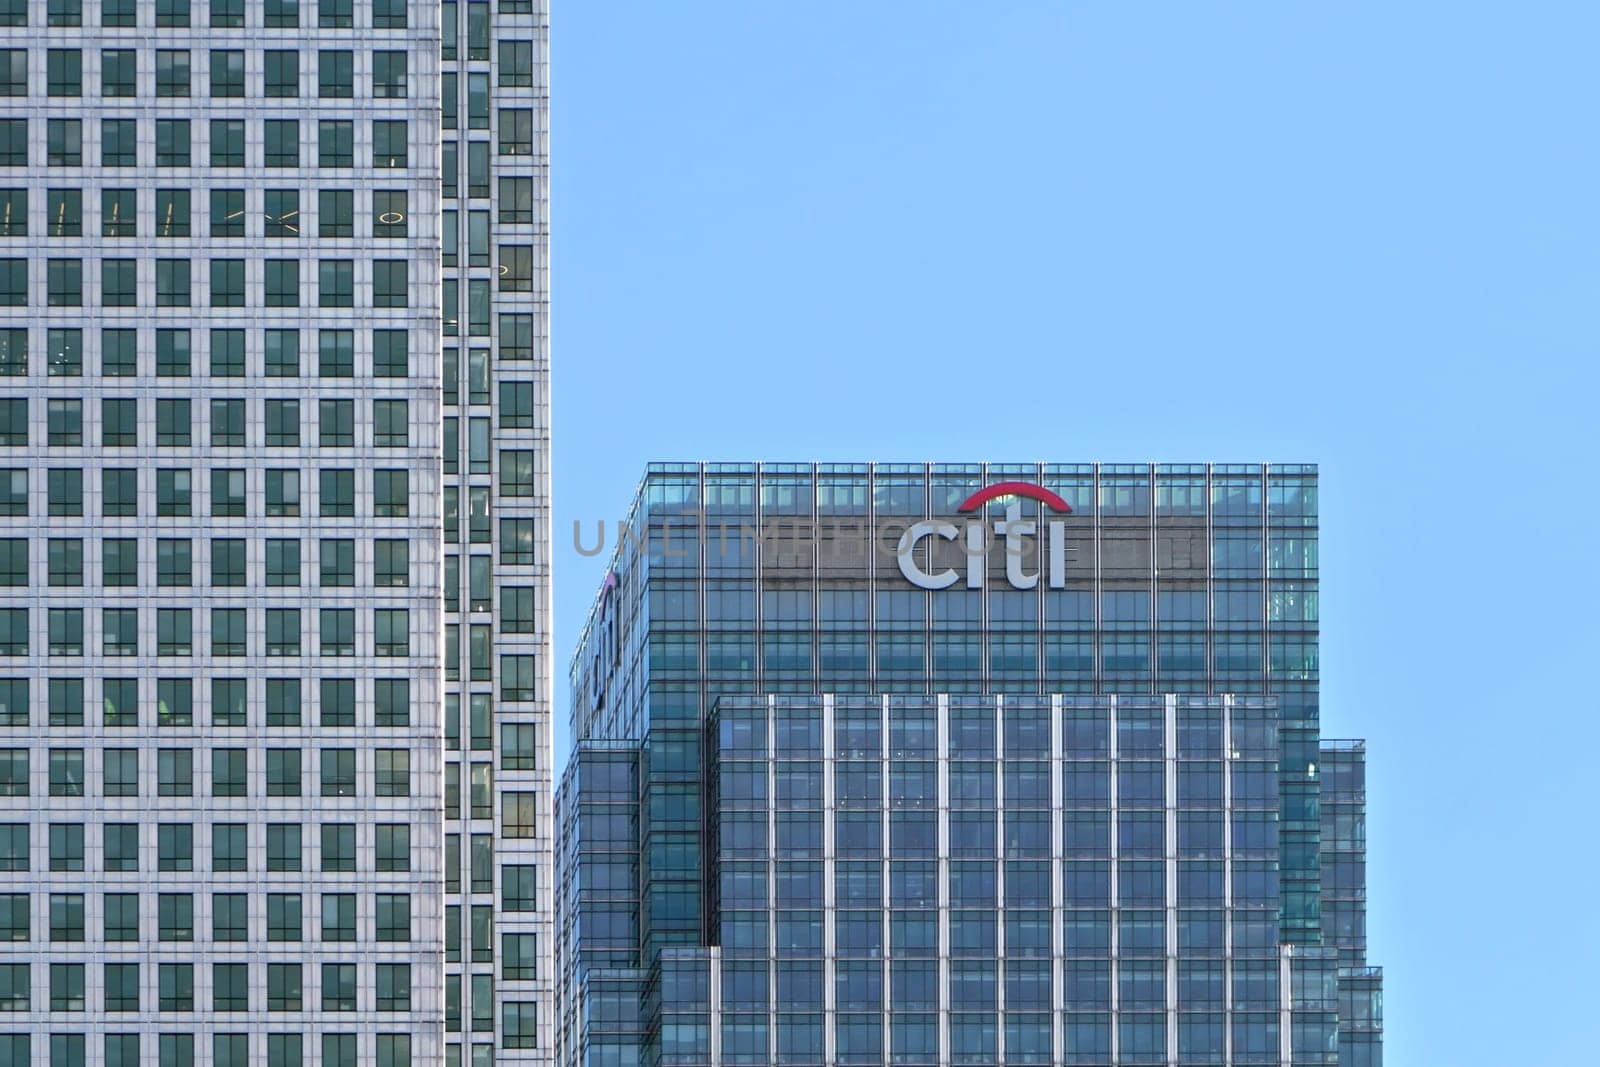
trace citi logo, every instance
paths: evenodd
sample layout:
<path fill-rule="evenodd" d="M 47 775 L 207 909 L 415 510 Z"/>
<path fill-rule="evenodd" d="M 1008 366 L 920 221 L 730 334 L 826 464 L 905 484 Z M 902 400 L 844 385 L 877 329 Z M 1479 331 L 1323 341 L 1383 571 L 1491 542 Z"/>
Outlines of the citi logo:
<path fill-rule="evenodd" d="M 1051 590 L 1066 587 L 1066 523 L 1058 518 L 1045 521 L 1045 558 L 1041 564 L 1039 520 L 1022 518 L 1020 504 L 1015 501 L 1009 504 L 1004 518 L 989 524 L 980 513 L 987 502 L 1004 497 L 1035 499 L 1057 514 L 1071 514 L 1071 507 L 1057 494 L 1035 483 L 1010 481 L 992 484 L 973 493 L 956 508 L 959 514 L 977 515 L 961 524 L 941 519 L 924 520 L 910 526 L 899 540 L 896 557 L 902 575 L 917 587 L 934 591 L 949 588 L 963 579 L 955 566 L 930 572 L 917 557 L 933 555 L 934 545 L 918 550 L 928 538 L 960 544 L 965 558 L 965 584 L 968 589 L 984 588 L 989 548 L 996 540 L 1004 547 L 1006 579 L 1012 587 L 1023 591 L 1036 588 L 1042 575 Z"/>

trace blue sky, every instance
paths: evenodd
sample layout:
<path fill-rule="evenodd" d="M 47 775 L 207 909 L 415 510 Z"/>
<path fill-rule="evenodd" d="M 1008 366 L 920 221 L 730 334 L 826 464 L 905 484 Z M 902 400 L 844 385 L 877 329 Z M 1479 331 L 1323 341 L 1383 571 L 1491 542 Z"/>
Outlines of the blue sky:
<path fill-rule="evenodd" d="M 1594 481 L 1600 154 L 1595 115 L 1600 6 L 1578 3 L 1003 3 L 700 1 L 557 5 L 553 19 L 553 285 L 558 649 L 564 662 L 602 570 L 570 550 L 572 520 L 619 516 L 647 459 L 1316 461 L 1322 470 L 1324 732 L 1370 739 L 1371 958 L 1387 968 L 1388 1062 L 1479 1067 L 1587 1062 L 1599 933 L 1590 889 L 1600 872 L 1589 763 L 1600 744 L 1594 691 L 1577 678 L 1600 642 L 1592 548 L 1600 522 Z"/>

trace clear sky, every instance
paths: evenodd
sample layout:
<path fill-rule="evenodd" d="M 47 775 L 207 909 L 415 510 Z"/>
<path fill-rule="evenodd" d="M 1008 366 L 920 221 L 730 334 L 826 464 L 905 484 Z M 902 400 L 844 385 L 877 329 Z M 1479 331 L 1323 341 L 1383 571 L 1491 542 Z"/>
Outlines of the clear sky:
<path fill-rule="evenodd" d="M 1600 157 L 1600 6 L 1590 2 L 972 2 L 801 0 L 564 1 L 553 15 L 554 387 L 558 655 L 564 664 L 602 570 L 570 549 L 573 519 L 619 518 L 647 459 L 1315 461 L 1322 466 L 1323 730 L 1370 740 L 1371 959 L 1386 968 L 1389 1064 L 1520 1067 L 1592 1062 L 1600 834 L 1593 819 L 1598 700 L 1578 668 L 1596 664 L 1596 418 Z"/>

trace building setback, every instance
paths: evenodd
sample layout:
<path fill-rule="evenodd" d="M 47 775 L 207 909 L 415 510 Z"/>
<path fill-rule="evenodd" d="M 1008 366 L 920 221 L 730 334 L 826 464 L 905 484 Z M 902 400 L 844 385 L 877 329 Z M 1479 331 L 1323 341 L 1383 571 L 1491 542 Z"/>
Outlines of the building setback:
<path fill-rule="evenodd" d="M 1363 747 L 1321 738 L 1318 709 L 1316 468 L 1301 465 L 652 464 L 624 524 L 608 528 L 615 553 L 572 666 L 574 752 L 558 793 L 559 1061 L 572 1065 L 1117 1064 L 1381 1065 L 1381 973 L 1365 964 Z"/>
<path fill-rule="evenodd" d="M 546 23 L 544 0 L 0 0 L 0 913 L 0 1063 L 223 1065 L 550 1063 L 553 1044 L 550 927 L 547 374 Z"/>

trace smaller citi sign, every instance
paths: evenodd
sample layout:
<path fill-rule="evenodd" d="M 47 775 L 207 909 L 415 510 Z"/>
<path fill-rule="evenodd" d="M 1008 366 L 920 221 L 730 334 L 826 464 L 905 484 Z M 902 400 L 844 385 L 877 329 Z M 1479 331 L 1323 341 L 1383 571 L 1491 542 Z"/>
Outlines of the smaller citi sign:
<path fill-rule="evenodd" d="M 1049 511 L 1064 515 L 1073 509 L 1057 494 L 1034 483 L 1010 481 L 993 484 L 977 491 L 958 506 L 959 514 L 979 514 L 960 523 L 942 519 L 923 520 L 910 526 L 899 541 L 896 556 L 901 574 L 922 589 L 939 590 L 953 586 L 965 579 L 966 588 L 981 589 L 985 584 L 990 549 L 996 546 L 1005 553 L 1005 576 L 1012 588 L 1027 590 L 1036 588 L 1042 576 L 1050 589 L 1062 589 L 1066 582 L 1066 523 L 1057 518 L 1022 519 L 1020 505 L 1013 500 L 1004 518 L 990 523 L 982 517 L 981 510 L 987 502 L 1001 497 L 1028 498 L 1041 502 Z M 935 554 L 929 541 L 955 543 L 964 557 L 964 567 L 947 566 L 932 571 L 927 561 Z"/>

